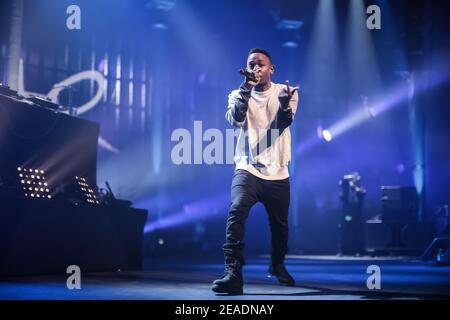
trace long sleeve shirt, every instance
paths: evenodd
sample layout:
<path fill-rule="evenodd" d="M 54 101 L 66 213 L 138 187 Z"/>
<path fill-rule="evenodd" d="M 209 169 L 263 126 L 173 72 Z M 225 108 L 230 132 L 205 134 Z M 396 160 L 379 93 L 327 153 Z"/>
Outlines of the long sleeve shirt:
<path fill-rule="evenodd" d="M 247 89 L 242 87 L 229 93 L 227 111 L 225 116 L 231 125 L 239 129 L 239 133 L 234 158 L 236 169 L 243 169 L 260 178 L 268 180 L 281 180 L 289 177 L 288 165 L 291 159 L 291 135 L 289 127 L 297 110 L 298 100 L 298 92 L 294 93 L 289 103 L 292 112 L 286 112 L 281 106 L 278 97 L 280 92 L 284 89 L 286 85 L 271 83 L 270 88 L 262 92 Z"/>

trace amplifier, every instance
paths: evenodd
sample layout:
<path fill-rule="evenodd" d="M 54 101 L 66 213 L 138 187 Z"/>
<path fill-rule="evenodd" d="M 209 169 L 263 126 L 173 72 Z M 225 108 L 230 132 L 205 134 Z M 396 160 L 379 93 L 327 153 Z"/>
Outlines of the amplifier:
<path fill-rule="evenodd" d="M 386 186 L 382 186 L 381 189 L 382 194 L 381 201 L 381 218 L 384 222 L 395 223 L 403 223 L 418 222 L 418 196 L 415 187 Z"/>

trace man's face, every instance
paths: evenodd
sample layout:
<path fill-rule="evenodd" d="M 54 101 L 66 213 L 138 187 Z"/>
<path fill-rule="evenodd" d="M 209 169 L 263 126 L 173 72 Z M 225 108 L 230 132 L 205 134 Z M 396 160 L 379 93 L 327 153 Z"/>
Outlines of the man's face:
<path fill-rule="evenodd" d="M 274 71 L 274 65 L 272 64 L 267 56 L 261 53 L 252 53 L 247 60 L 247 69 L 253 72 L 261 77 L 259 84 L 263 85 L 271 81 L 271 76 Z"/>

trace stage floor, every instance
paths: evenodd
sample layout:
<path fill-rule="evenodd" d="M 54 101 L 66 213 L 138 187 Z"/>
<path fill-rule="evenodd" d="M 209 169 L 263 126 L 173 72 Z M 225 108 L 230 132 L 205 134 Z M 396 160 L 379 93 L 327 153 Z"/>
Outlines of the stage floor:
<path fill-rule="evenodd" d="M 243 296 L 217 295 L 211 291 L 211 282 L 223 274 L 223 267 L 220 261 L 209 262 L 191 261 L 184 259 L 155 259 L 146 261 L 143 271 L 81 273 L 81 290 L 68 290 L 66 285 L 67 274 L 8 278 L 0 280 L 0 299 L 43 299 L 70 300 L 74 299 L 99 300 L 110 299 L 159 300 L 332 300 L 401 299 L 450 299 L 450 266 L 438 266 L 409 258 L 361 258 L 326 256 L 289 256 L 286 262 L 287 268 L 296 280 L 297 287 L 283 287 L 278 285 L 275 278 L 269 278 L 267 272 L 268 258 L 262 257 L 247 260 L 247 264 L 244 268 L 245 287 Z M 366 283 L 369 275 L 366 268 L 371 265 L 378 265 L 381 271 L 381 290 L 368 290 Z"/>

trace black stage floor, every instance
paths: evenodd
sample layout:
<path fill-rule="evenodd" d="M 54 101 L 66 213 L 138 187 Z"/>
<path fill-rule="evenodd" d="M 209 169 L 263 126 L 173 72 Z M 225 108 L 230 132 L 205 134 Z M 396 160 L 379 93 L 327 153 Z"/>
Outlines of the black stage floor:
<path fill-rule="evenodd" d="M 159 259 L 147 260 L 142 271 L 81 273 L 81 290 L 69 290 L 66 286 L 67 274 L 8 278 L 0 280 L 0 299 L 101 300 L 109 299 L 132 300 L 290 300 L 336 300 L 395 299 L 450 299 L 450 266 L 440 266 L 409 258 L 386 258 L 318 256 L 289 256 L 286 262 L 288 269 L 296 280 L 297 287 L 284 287 L 277 285 L 276 279 L 267 277 L 268 257 L 260 257 L 247 260 L 247 264 L 244 268 L 244 276 L 245 282 L 244 295 L 240 296 L 217 295 L 210 290 L 211 282 L 223 273 L 222 261 L 207 262 L 196 260 L 188 261 L 184 259 Z M 368 289 L 367 284 L 368 275 L 367 268 L 372 265 L 380 266 L 381 275 L 380 281 L 381 289 Z"/>

